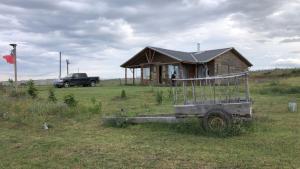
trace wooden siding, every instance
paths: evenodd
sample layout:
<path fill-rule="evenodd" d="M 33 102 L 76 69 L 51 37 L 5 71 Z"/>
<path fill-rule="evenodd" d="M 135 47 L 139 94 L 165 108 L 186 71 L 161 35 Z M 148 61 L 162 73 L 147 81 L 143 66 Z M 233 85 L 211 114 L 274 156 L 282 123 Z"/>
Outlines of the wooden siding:
<path fill-rule="evenodd" d="M 219 75 L 233 73 L 241 72 L 249 70 L 248 69 L 248 65 L 237 56 L 237 55 L 230 51 L 231 52 L 227 52 L 216 58 L 214 61 L 213 67 L 211 67 L 208 69 L 213 71 L 215 75 Z"/>

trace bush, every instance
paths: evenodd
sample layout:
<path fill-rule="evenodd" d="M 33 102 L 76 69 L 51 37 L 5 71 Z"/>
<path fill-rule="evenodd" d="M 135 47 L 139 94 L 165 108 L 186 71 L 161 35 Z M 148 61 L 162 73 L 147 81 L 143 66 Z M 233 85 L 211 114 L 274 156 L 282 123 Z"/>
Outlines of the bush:
<path fill-rule="evenodd" d="M 76 107 L 78 103 L 75 99 L 74 95 L 73 94 L 69 94 L 65 96 L 64 97 L 64 103 L 68 105 L 70 107 Z"/>
<path fill-rule="evenodd" d="M 55 102 L 53 103 L 57 102 L 57 99 L 55 95 L 54 90 L 53 88 L 50 88 L 48 92 L 49 92 L 48 100 L 51 102 Z"/>
<path fill-rule="evenodd" d="M 33 80 L 31 80 L 28 82 L 28 87 L 27 92 L 34 100 L 36 98 L 38 93 Z"/>
<path fill-rule="evenodd" d="M 89 108 L 89 111 L 92 113 L 97 114 L 102 112 L 102 102 L 99 101 L 97 104 L 96 100 L 94 96 L 92 99 L 91 97 L 91 101 L 93 105 L 91 105 L 93 106 Z"/>
<path fill-rule="evenodd" d="M 163 92 L 158 90 L 156 93 L 156 96 L 155 96 L 157 104 L 159 105 L 162 104 L 163 100 Z"/>
<path fill-rule="evenodd" d="M 123 89 L 121 92 L 121 98 L 124 99 L 127 97 L 126 94 L 125 90 Z"/>
<path fill-rule="evenodd" d="M 115 127 L 120 128 L 124 128 L 128 126 L 129 125 L 128 120 L 126 114 L 126 113 L 122 108 L 121 111 L 114 114 L 113 117 L 104 118 L 103 120 L 103 124 L 107 126 Z"/>
<path fill-rule="evenodd" d="M 9 78 L 8 81 L 9 85 L 12 86 L 13 86 L 14 82 L 13 80 Z"/>

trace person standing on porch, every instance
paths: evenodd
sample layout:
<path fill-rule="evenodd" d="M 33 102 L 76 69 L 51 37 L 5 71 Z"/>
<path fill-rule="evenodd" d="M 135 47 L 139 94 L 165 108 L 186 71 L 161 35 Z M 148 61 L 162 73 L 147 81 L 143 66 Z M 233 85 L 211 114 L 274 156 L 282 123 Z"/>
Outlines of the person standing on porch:
<path fill-rule="evenodd" d="M 175 80 L 173 79 L 176 79 L 176 72 L 175 70 L 171 76 L 171 80 L 172 86 L 175 86 Z"/>

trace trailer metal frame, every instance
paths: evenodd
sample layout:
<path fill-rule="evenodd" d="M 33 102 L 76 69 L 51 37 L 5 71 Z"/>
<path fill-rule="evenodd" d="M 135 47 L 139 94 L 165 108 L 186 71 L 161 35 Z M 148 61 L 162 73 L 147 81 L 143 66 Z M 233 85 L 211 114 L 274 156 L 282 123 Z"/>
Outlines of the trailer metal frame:
<path fill-rule="evenodd" d="M 185 118 L 195 117 L 201 119 L 203 122 L 203 128 L 208 131 L 213 132 L 223 132 L 232 126 L 233 119 L 238 118 L 248 121 L 252 119 L 252 102 L 250 96 L 248 77 L 248 72 L 242 72 L 242 73 L 200 78 L 178 79 L 172 79 L 175 81 L 174 86 L 172 86 L 174 108 L 175 114 L 142 115 L 133 117 L 124 117 L 128 123 L 139 123 L 158 122 L 175 123 L 180 122 Z M 119 118 L 123 118 L 121 117 L 108 117 L 105 119 Z"/>

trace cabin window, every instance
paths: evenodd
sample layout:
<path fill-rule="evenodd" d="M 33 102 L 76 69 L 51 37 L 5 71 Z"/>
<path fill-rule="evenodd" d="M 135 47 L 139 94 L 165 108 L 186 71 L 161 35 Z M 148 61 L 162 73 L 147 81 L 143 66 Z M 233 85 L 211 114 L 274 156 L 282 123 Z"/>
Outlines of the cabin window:
<path fill-rule="evenodd" d="M 179 66 L 177 65 L 168 65 L 168 77 L 171 79 L 172 74 L 175 73 L 176 77 L 179 77 Z"/>
<path fill-rule="evenodd" d="M 143 77 L 144 79 L 148 79 L 149 81 L 150 77 L 150 67 L 145 67 L 147 68 L 143 68 Z"/>

